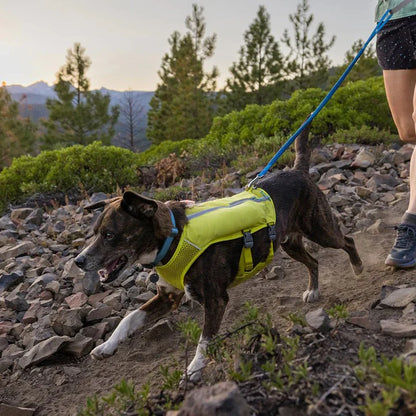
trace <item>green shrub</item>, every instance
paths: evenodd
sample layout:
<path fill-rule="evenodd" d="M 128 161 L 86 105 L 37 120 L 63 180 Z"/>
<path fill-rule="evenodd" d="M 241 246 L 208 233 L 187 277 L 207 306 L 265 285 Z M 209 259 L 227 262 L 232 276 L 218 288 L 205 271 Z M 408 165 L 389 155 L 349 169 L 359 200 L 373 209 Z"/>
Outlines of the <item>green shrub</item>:
<path fill-rule="evenodd" d="M 0 209 L 4 209 L 8 203 L 18 202 L 21 198 L 37 192 L 61 192 L 65 193 L 78 192 L 82 190 L 93 191 L 114 192 L 118 186 L 137 185 L 137 168 L 139 164 L 138 155 L 128 150 L 112 146 L 103 146 L 99 141 L 87 146 L 77 145 L 58 150 L 41 152 L 37 157 L 24 156 L 14 159 L 11 166 L 0 172 Z"/>
<path fill-rule="evenodd" d="M 366 145 L 371 145 L 378 144 L 382 143 L 389 144 L 398 139 L 398 135 L 390 132 L 386 130 L 381 130 L 364 125 L 358 128 L 354 126 L 348 129 L 340 129 L 326 139 L 324 143 L 339 143 L 343 144 L 354 143 Z"/>

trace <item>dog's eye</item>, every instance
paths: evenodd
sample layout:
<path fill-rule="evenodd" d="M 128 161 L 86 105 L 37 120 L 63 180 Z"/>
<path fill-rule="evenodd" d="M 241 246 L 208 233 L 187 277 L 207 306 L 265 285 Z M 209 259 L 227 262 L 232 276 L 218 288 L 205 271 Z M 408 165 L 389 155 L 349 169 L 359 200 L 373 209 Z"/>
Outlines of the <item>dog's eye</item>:
<path fill-rule="evenodd" d="M 110 232 L 105 232 L 104 234 L 103 232 L 103 237 L 107 240 L 112 240 L 114 238 L 114 234 Z"/>

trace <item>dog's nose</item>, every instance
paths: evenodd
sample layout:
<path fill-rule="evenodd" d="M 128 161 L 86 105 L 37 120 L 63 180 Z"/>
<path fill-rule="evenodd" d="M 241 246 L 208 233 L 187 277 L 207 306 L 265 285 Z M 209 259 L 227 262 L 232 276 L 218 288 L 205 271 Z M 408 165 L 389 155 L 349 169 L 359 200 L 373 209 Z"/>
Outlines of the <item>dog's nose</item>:
<path fill-rule="evenodd" d="M 85 267 L 86 261 L 86 257 L 84 255 L 80 254 L 74 260 L 75 264 L 80 268 L 83 269 Z"/>

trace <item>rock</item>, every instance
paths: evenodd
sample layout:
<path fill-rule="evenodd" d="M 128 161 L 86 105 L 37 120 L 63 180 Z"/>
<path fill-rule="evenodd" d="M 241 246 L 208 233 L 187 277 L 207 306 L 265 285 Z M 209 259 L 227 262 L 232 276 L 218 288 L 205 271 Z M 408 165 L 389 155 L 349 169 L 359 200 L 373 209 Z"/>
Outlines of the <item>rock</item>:
<path fill-rule="evenodd" d="M 24 277 L 23 272 L 19 271 L 20 272 L 14 272 L 10 274 L 5 274 L 0 276 L 0 294 L 4 291 L 6 291 L 13 286 L 14 286 L 22 282 Z"/>
<path fill-rule="evenodd" d="M 270 273 L 269 271 L 266 275 L 266 279 L 269 280 L 281 279 L 285 277 L 285 272 L 283 267 L 278 265 L 271 267 Z"/>
<path fill-rule="evenodd" d="M 85 274 L 86 273 L 76 266 L 73 259 L 72 259 L 66 263 L 62 274 L 62 278 L 76 279 L 78 278 L 80 279 L 84 277 Z"/>
<path fill-rule="evenodd" d="M 101 286 L 100 280 L 97 272 L 86 272 L 84 277 L 82 281 L 82 286 L 84 291 L 87 295 L 91 295 L 97 293 L 99 290 Z"/>
<path fill-rule="evenodd" d="M 386 228 L 387 226 L 383 220 L 379 219 L 377 219 L 372 225 L 367 228 L 367 231 L 371 234 L 379 234 L 383 232 Z"/>
<path fill-rule="evenodd" d="M 98 307 L 93 309 L 87 314 L 86 319 L 87 322 L 91 322 L 104 319 L 105 318 L 111 315 L 112 311 L 112 308 L 106 305 L 102 305 Z"/>
<path fill-rule="evenodd" d="M 6 307 L 18 312 L 26 311 L 29 307 L 29 306 L 23 295 L 24 294 L 15 293 L 11 292 L 5 299 L 5 301 Z"/>
<path fill-rule="evenodd" d="M 186 397 L 177 415 L 178 416 L 223 416 L 227 415 L 240 416 L 247 416 L 251 415 L 251 410 L 235 383 L 227 381 L 210 386 L 205 386 L 191 391 Z"/>
<path fill-rule="evenodd" d="M 34 210 L 31 208 L 16 208 L 18 209 L 13 209 L 10 214 L 10 219 L 14 224 L 18 224 L 28 217 L 29 215 L 33 213 Z"/>
<path fill-rule="evenodd" d="M 93 325 L 88 326 L 81 329 L 79 333 L 85 337 L 87 337 L 92 338 L 95 342 L 99 339 L 103 339 L 106 333 L 110 331 L 112 329 L 110 324 L 111 323 L 102 321 Z"/>
<path fill-rule="evenodd" d="M 3 261 L 7 259 L 12 257 L 16 257 L 29 254 L 32 250 L 36 247 L 34 243 L 30 241 L 24 241 L 12 246 L 8 245 L 3 247 L 0 247 L 0 261 Z"/>
<path fill-rule="evenodd" d="M 174 333 L 174 327 L 172 323 L 167 319 L 163 319 L 154 325 L 147 331 L 145 333 L 146 338 L 153 340 L 160 340 L 165 338 L 168 337 Z"/>
<path fill-rule="evenodd" d="M 395 290 L 389 294 L 380 302 L 380 306 L 386 307 L 399 308 L 403 308 L 413 301 L 416 297 L 416 287 L 412 287 L 408 288 L 403 288 Z"/>
<path fill-rule="evenodd" d="M 32 302 L 29 308 L 25 313 L 22 320 L 23 324 L 27 325 L 36 322 L 38 318 L 37 317 L 37 313 L 38 313 L 40 308 L 41 308 L 40 304 L 40 300 L 35 300 L 37 301 Z"/>
<path fill-rule="evenodd" d="M 381 329 L 383 334 L 389 335 L 395 337 L 416 337 L 416 324 L 408 324 L 400 323 L 394 320 L 388 320 L 381 320 L 380 323 Z"/>
<path fill-rule="evenodd" d="M 392 176 L 391 175 L 381 174 L 376 173 L 366 182 L 366 187 L 376 191 L 380 188 L 383 189 L 392 189 L 399 184 L 398 180 Z"/>
<path fill-rule="evenodd" d="M 66 345 L 65 345 L 62 351 L 68 354 L 75 356 L 76 358 L 80 358 L 88 354 L 92 350 L 94 346 L 94 342 L 93 338 L 84 336 L 79 333 Z"/>
<path fill-rule="evenodd" d="M 112 293 L 112 290 L 106 290 L 106 291 L 93 294 L 88 297 L 88 304 L 94 307 L 95 307 L 100 303 L 109 295 Z"/>
<path fill-rule="evenodd" d="M 361 168 L 365 169 L 373 165 L 375 161 L 375 157 L 373 153 L 369 150 L 363 147 L 357 155 L 355 159 L 351 164 L 351 167 Z"/>
<path fill-rule="evenodd" d="M 37 344 L 28 351 L 19 359 L 18 363 L 20 367 L 24 369 L 30 366 L 41 362 L 45 360 L 50 357 L 65 346 L 69 341 L 70 343 L 71 338 L 67 336 L 55 336 L 48 339 Z"/>
<path fill-rule="evenodd" d="M 322 332 L 326 332 L 330 330 L 331 329 L 329 315 L 328 317 L 327 313 L 321 308 L 318 309 L 307 313 L 305 317 L 308 324 L 311 328 L 317 331 Z"/>
<path fill-rule="evenodd" d="M 121 309 L 121 293 L 119 292 L 114 292 L 103 299 L 103 303 L 111 308 L 116 311 L 120 311 Z"/>
<path fill-rule="evenodd" d="M 88 296 L 82 292 L 78 292 L 66 298 L 65 297 L 65 301 L 71 309 L 73 309 L 80 308 L 86 304 L 88 300 Z"/>
<path fill-rule="evenodd" d="M 59 335 L 64 335 L 72 337 L 83 327 L 81 316 L 81 309 L 61 309 L 54 313 L 51 317 L 51 325 L 54 331 Z"/>
<path fill-rule="evenodd" d="M 4 403 L 0 403 L 0 415 L 9 416 L 32 416 L 36 410 L 35 408 L 29 408 L 14 406 L 9 405 Z"/>

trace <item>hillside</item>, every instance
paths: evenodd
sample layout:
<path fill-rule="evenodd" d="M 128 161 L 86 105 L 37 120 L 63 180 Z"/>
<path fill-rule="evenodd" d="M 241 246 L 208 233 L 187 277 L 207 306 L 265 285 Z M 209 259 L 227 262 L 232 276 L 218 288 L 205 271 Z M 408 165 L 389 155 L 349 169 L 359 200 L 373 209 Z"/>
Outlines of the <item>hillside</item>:
<path fill-rule="evenodd" d="M 301 299 L 307 280 L 306 268 L 279 251 L 270 267 L 245 283 L 230 290 L 230 301 L 221 330 L 226 335 L 245 313 L 245 301 L 270 314 L 276 337 L 299 336 L 299 347 L 295 362 L 307 362 L 308 375 L 296 383 L 286 378 L 282 388 L 266 388 L 264 373 L 257 364 L 261 363 L 261 341 L 254 339 L 244 354 L 255 363 L 249 375 L 236 382 L 253 415 L 363 415 L 362 406 L 368 396 L 380 401 L 383 384 L 359 378 L 355 370 L 359 363 L 358 352 L 361 342 L 389 358 L 400 356 L 406 352 L 410 361 L 415 351 L 414 344 L 416 315 L 412 296 L 392 304 L 385 299 L 398 288 L 407 288 L 414 294 L 414 270 L 389 270 L 383 264 L 395 236 L 391 226 L 397 223 L 406 206 L 409 161 L 412 148 L 407 146 L 394 150 L 377 147 L 367 148 L 355 146 L 315 149 L 311 173 L 325 193 L 344 230 L 354 238 L 365 266 L 363 274 L 357 278 L 352 273 L 345 253 L 308 244 L 308 250 L 319 260 L 321 297 L 317 303 L 304 304 Z M 73 259 L 88 238 L 95 216 L 81 209 L 86 200 L 76 205 L 69 204 L 46 209 L 34 206 L 17 208 L 0 219 L 0 312 L 1 356 L 0 363 L 0 405 L 17 406 L 33 409 L 27 416 L 73 415 L 86 406 L 87 397 L 108 395 L 114 385 L 125 379 L 131 380 L 139 387 L 149 380 L 152 391 L 145 414 L 166 414 L 162 408 L 171 398 L 170 408 L 183 398 L 184 392 L 174 387 L 161 392 L 161 384 L 167 382 L 160 366 L 183 369 L 187 358 L 177 324 L 190 316 L 201 324 L 202 312 L 200 306 L 185 300 L 176 311 L 142 334 L 137 333 L 111 357 L 103 361 L 93 361 L 88 354 L 92 347 L 107 337 L 122 316 L 148 299 L 156 290 L 146 271 L 134 270 L 132 276 L 98 289 L 97 294 L 83 294 L 83 276 L 73 263 Z M 344 305 L 349 315 L 328 332 L 294 322 L 294 318 L 322 308 L 327 311 L 337 305 Z M 204 375 L 204 383 L 208 385 L 230 377 L 225 364 L 212 359 Z M 210 194 L 219 197 L 224 192 L 236 192 L 217 183 L 205 183 L 195 177 L 194 195 Z M 415 397 L 405 389 L 390 415 L 411 415 Z M 242 373 L 242 354 L 232 357 L 235 371 Z M 60 344 L 40 350 L 36 346 L 52 338 Z M 116 414 L 138 415 L 131 410 Z"/>
<path fill-rule="evenodd" d="M 22 116 L 31 118 L 35 122 L 48 117 L 48 112 L 46 106 L 46 101 L 49 97 L 52 99 L 56 97 L 53 87 L 42 81 L 40 81 L 28 86 L 14 85 L 7 85 L 6 87 L 13 100 L 19 103 L 19 111 Z M 145 133 L 147 123 L 147 113 L 149 109 L 149 103 L 154 93 L 146 91 L 131 91 L 134 95 L 134 99 L 140 109 L 140 113 L 138 117 L 138 125 L 140 132 L 137 146 L 140 151 L 145 149 L 150 146 Z M 126 91 L 119 91 L 102 88 L 98 91 L 105 95 L 109 95 L 111 99 L 111 105 L 123 106 Z M 112 144 L 117 146 L 126 147 L 126 143 L 123 139 L 123 134 L 126 128 L 123 124 L 122 116 L 119 120 L 115 127 L 116 135 Z"/>

